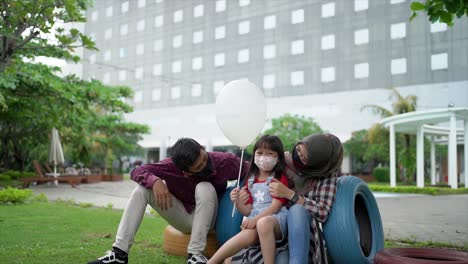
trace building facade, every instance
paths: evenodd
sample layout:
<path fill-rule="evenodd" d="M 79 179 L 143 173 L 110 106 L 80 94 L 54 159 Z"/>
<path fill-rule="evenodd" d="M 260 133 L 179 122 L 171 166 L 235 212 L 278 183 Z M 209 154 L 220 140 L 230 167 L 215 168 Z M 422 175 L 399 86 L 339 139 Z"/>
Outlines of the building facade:
<path fill-rule="evenodd" d="M 375 104 L 390 107 L 388 87 L 397 87 L 402 94 L 416 94 L 420 109 L 444 108 L 449 104 L 468 107 L 468 18 L 457 19 L 453 28 L 440 23 L 431 24 L 422 13 L 411 22 L 410 0 L 304 0 L 300 1 L 278 0 L 191 0 L 97 0 L 92 8 L 88 10 L 84 32 L 96 41 L 99 52 L 84 51 L 83 77 L 98 79 L 109 85 L 129 85 L 134 91 L 134 98 L 129 102 L 136 111 L 128 116 L 130 120 L 149 124 L 153 131 L 141 143 L 143 147 L 161 149 L 161 158 L 165 155 L 165 148 L 180 136 L 195 137 L 210 148 L 230 144 L 217 127 L 214 109 L 216 96 L 225 84 L 232 80 L 246 78 L 262 88 L 267 99 L 269 119 L 288 113 L 313 117 L 324 129 L 336 134 L 343 140 L 349 138 L 352 131 L 369 127 L 380 118 L 360 109 L 365 104 Z"/>

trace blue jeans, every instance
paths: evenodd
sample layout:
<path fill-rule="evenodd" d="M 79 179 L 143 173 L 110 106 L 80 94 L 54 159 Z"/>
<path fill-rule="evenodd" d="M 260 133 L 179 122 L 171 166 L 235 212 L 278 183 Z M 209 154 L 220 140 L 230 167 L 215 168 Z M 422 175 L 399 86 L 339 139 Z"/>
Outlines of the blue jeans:
<path fill-rule="evenodd" d="M 291 264 L 307 264 L 309 255 L 310 234 L 310 230 L 311 218 L 310 212 L 301 205 L 293 205 L 288 211 L 287 219 L 288 229 L 289 255 L 289 262 L 284 262 Z"/>

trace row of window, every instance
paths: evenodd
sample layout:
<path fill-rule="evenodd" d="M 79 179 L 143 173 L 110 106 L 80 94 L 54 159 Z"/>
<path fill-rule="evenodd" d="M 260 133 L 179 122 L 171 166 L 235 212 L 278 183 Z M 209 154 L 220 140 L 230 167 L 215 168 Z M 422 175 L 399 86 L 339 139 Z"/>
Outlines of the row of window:
<path fill-rule="evenodd" d="M 431 70 L 442 70 L 448 68 L 448 57 L 447 53 L 431 54 Z M 390 71 L 392 75 L 399 75 L 407 73 L 407 58 L 397 58 L 390 61 Z M 354 64 L 354 79 L 365 79 L 369 77 L 369 63 L 365 62 L 363 63 Z M 330 83 L 336 80 L 336 67 L 325 67 L 320 69 L 321 81 L 323 83 Z M 289 84 L 292 86 L 299 86 L 304 85 L 304 71 L 297 71 L 290 72 L 290 80 Z M 276 87 L 276 74 L 267 74 L 263 76 L 262 88 L 266 90 L 270 90 Z M 195 97 L 201 96 L 202 92 L 202 84 L 192 84 L 192 96 Z M 171 99 L 177 99 L 180 97 L 180 86 L 174 86 L 171 90 Z M 216 95 L 224 85 L 224 81 L 215 81 L 213 84 L 213 92 Z M 135 79 L 143 79 L 143 75 L 144 71 L 143 67 L 139 67 L 134 70 Z M 126 81 L 127 77 L 127 70 L 120 70 L 118 73 L 118 81 Z M 159 101 L 161 93 L 160 89 L 155 89 L 153 92 L 153 101 Z M 111 79 L 110 72 L 103 74 L 103 81 L 105 84 L 109 84 Z M 161 72 L 161 65 L 160 64 L 153 66 Z"/>
<path fill-rule="evenodd" d="M 329 2 L 321 5 L 321 17 L 324 18 L 331 17 L 335 16 L 335 2 Z M 354 0 L 354 11 L 358 12 L 366 10 L 369 8 L 369 0 Z M 196 18 L 203 17 L 205 14 L 205 7 L 202 3 L 193 7 L 193 17 Z M 304 22 L 304 12 L 301 8 L 302 11 L 298 10 L 293 12 L 292 17 L 292 24 Z M 219 0 L 215 2 L 215 12 L 218 13 L 226 11 L 226 0 Z M 178 23 L 183 21 L 184 17 L 184 13 L 182 9 L 176 10 L 173 14 L 173 23 Z M 121 14 L 126 14 L 129 10 L 129 1 L 125 1 L 120 5 Z M 112 17 L 114 13 L 113 5 L 106 7 L 105 12 L 105 17 Z M 243 7 L 250 5 L 250 0 L 238 0 L 238 6 Z M 98 10 L 94 10 L 91 14 L 91 21 L 97 21 L 99 16 Z M 138 0 L 137 7 L 142 8 L 146 6 L 146 0 Z M 390 0 L 390 4 L 397 4 L 405 2 L 405 0 Z M 156 3 L 162 3 L 164 0 L 156 0 Z M 162 19 L 161 24 L 162 26 Z"/>
<path fill-rule="evenodd" d="M 406 37 L 406 23 L 399 23 L 390 25 L 390 33 L 392 39 L 401 39 Z M 369 43 L 369 29 L 365 28 L 354 31 L 354 45 L 361 45 Z M 335 48 L 336 39 L 334 34 L 330 34 L 321 37 L 321 50 L 330 50 Z M 290 42 L 290 55 L 304 54 L 304 40 L 300 39 Z M 276 44 L 269 44 L 264 46 L 264 59 L 271 59 L 276 57 Z M 238 63 L 244 63 L 249 61 L 249 49 L 244 49 L 239 51 L 238 56 Z M 226 30 L 225 26 L 220 26 L 215 29 L 215 39 L 220 39 L 226 37 Z M 192 41 L 195 45 L 203 42 L 203 31 L 194 31 Z M 153 42 L 153 52 L 161 52 L 164 48 L 164 43 L 162 39 L 158 39 Z M 172 47 L 177 48 L 181 47 L 183 43 L 183 35 L 178 35 L 173 37 L 172 42 Z M 444 31 L 447 29 L 444 23 L 431 24 L 431 32 L 437 32 Z M 135 51 L 136 55 L 144 55 L 145 51 L 145 46 L 142 42 L 135 46 Z M 119 50 L 119 58 L 124 58 L 128 56 L 128 48 L 122 46 Z M 103 56 L 103 61 L 109 61 L 113 58 L 110 50 L 105 50 Z M 223 66 L 224 64 L 223 59 L 224 55 L 218 55 L 219 59 L 217 61 L 215 54 L 215 66 Z M 90 63 L 96 63 L 96 54 L 91 54 L 89 58 Z M 108 35 L 106 30 L 105 36 Z"/>

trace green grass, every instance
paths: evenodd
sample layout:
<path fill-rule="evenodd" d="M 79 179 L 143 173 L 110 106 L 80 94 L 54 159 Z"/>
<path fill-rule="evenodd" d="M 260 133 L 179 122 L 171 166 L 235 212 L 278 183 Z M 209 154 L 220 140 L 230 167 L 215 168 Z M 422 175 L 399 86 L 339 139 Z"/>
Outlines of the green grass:
<path fill-rule="evenodd" d="M 391 187 L 387 184 L 377 183 L 367 183 L 370 189 L 375 192 L 382 192 L 405 193 L 423 194 L 436 195 L 460 194 L 468 194 L 468 188 L 463 188 L 453 189 L 446 187 L 429 187 L 419 188 L 415 186 L 401 186 Z"/>
<path fill-rule="evenodd" d="M 34 202 L 28 204 L 10 205 L 0 205 L 0 258 L 2 263 L 85 263 L 103 255 L 112 245 L 117 227 L 123 211 L 101 208 L 77 206 L 70 202 L 65 201 L 56 203 Z M 136 238 L 129 257 L 129 263 L 185 263 L 185 258 L 167 255 L 162 248 L 162 234 L 167 223 L 162 219 L 158 217 L 145 216 Z"/>
<path fill-rule="evenodd" d="M 468 251 L 468 243 L 463 244 L 465 245 L 460 245 L 449 243 L 442 242 L 428 241 L 417 241 L 413 239 L 409 238 L 405 239 L 393 240 L 385 240 L 385 248 L 396 248 L 394 247 L 403 248 L 409 247 L 416 248 L 440 248 L 457 250 L 462 251 Z"/>

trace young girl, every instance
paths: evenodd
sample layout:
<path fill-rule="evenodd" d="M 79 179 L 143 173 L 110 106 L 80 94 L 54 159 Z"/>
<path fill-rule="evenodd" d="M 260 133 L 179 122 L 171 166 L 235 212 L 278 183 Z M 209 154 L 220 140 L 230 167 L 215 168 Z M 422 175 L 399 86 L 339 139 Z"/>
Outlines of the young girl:
<path fill-rule="evenodd" d="M 241 226 L 242 230 L 236 235 L 226 242 L 211 258 L 208 263 L 221 263 L 226 259 L 246 247 L 260 243 L 261 250 L 265 264 L 273 264 L 275 261 L 276 250 L 275 241 L 283 239 L 287 237 L 287 230 L 286 221 L 287 211 L 284 205 L 288 200 L 271 196 L 268 185 L 272 182 L 273 178 L 277 179 L 287 186 L 288 182 L 287 178 L 283 174 L 285 163 L 283 146 L 281 141 L 277 136 L 267 135 L 263 135 L 256 143 L 253 150 L 254 156 L 252 157 L 251 164 L 246 185 L 240 190 L 235 188 L 231 193 L 231 199 L 235 204 L 238 211 L 248 218 L 243 221 Z M 248 196 L 248 200 L 242 198 Z"/>

